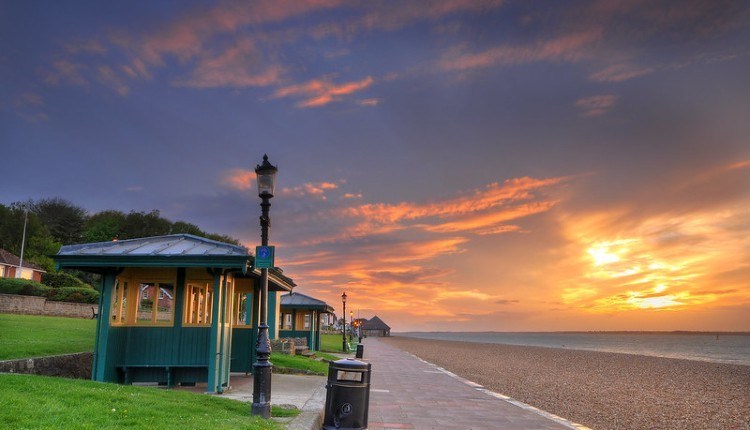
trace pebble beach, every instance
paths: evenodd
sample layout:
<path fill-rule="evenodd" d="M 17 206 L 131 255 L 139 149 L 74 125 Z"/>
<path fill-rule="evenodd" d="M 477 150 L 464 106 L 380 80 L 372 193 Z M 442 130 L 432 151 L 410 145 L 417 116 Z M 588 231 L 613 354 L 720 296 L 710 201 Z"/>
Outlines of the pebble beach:
<path fill-rule="evenodd" d="M 596 430 L 613 429 L 631 430 L 642 429 L 750 429 L 750 366 L 705 362 L 613 353 L 538 347 L 430 340 L 396 336 L 383 339 L 391 345 L 402 349 L 489 389 Z"/>

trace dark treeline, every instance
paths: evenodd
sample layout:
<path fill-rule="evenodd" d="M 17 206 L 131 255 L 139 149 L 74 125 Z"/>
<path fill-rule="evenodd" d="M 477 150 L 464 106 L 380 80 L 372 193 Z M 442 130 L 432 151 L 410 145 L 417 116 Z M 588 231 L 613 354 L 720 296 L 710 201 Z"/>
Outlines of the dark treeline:
<path fill-rule="evenodd" d="M 181 221 L 173 222 L 160 216 L 160 211 L 142 212 L 133 211 L 126 213 L 115 210 L 108 210 L 90 214 L 84 209 L 66 200 L 59 198 L 50 198 L 33 201 L 16 202 L 6 206 L 0 203 L 0 247 L 16 255 L 20 255 L 24 220 L 24 211 L 28 209 L 28 218 L 24 259 L 50 271 L 54 269 L 53 261 L 47 256 L 57 253 L 61 245 L 128 239 L 151 236 L 186 233 L 228 243 L 239 244 L 238 240 L 225 235 L 206 233 L 194 224 Z"/>

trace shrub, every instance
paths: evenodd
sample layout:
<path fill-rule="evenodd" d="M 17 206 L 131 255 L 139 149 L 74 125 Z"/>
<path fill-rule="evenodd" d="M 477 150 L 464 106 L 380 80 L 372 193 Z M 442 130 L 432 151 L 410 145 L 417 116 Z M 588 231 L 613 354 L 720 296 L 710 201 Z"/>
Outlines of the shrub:
<path fill-rule="evenodd" d="M 53 289 L 48 297 L 49 300 L 54 301 L 59 301 L 81 303 L 98 303 L 99 297 L 99 292 L 88 287 L 64 287 L 62 288 Z"/>
<path fill-rule="evenodd" d="M 42 275 L 42 283 L 53 288 L 89 288 L 94 289 L 90 285 L 86 284 L 76 277 L 68 273 L 62 272 L 48 272 L 43 274 Z"/>
<path fill-rule="evenodd" d="M 40 283 L 24 279 L 4 278 L 0 278 L 0 293 L 8 294 L 25 295 L 47 297 L 48 293 L 53 289 Z"/>
<path fill-rule="evenodd" d="M 52 301 L 62 301 L 80 303 L 98 303 L 99 296 L 99 292 L 88 287 L 71 287 L 53 288 L 30 280 L 22 279 L 0 278 L 0 293 L 44 297 Z"/>

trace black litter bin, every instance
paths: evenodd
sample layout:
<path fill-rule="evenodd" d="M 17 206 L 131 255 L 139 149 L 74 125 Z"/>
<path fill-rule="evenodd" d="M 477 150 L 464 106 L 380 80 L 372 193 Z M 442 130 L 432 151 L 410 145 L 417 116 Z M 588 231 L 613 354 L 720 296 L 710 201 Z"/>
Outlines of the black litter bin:
<path fill-rule="evenodd" d="M 356 353 L 355 357 L 359 359 L 363 358 L 363 347 L 364 347 L 360 342 L 356 347 Z"/>
<path fill-rule="evenodd" d="M 323 430 L 343 430 L 366 429 L 368 424 L 369 395 L 370 391 L 371 364 L 362 362 L 351 358 L 330 362 L 329 367 L 328 381 L 326 387 L 327 391 L 323 426 Z"/>

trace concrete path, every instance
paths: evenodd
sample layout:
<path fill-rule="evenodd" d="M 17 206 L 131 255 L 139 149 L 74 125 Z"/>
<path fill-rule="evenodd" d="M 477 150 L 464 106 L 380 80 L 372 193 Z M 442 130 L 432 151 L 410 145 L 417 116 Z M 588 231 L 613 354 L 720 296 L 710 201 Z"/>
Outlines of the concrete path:
<path fill-rule="evenodd" d="M 545 430 L 578 428 L 560 419 L 519 403 L 502 399 L 475 384 L 469 382 L 372 337 L 368 337 L 364 342 L 364 360 L 372 364 L 371 388 L 369 414 L 369 430 L 407 429 L 518 430 Z"/>

